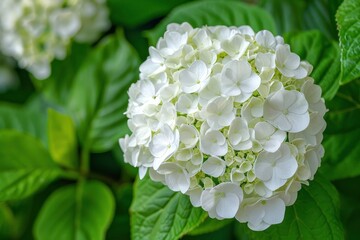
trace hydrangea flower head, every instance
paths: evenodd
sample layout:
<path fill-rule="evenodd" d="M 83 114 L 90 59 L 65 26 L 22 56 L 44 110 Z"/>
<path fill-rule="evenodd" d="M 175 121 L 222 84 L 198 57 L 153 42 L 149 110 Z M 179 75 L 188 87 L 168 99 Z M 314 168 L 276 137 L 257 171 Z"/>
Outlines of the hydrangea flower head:
<path fill-rule="evenodd" d="M 191 203 L 196 207 L 201 207 L 213 218 L 221 219 L 234 218 L 241 222 L 246 222 L 252 230 L 260 231 L 283 221 L 286 206 L 293 205 L 302 184 L 307 184 L 314 176 L 324 152 L 321 142 L 326 124 L 323 117 L 326 111 L 324 101 L 321 97 L 321 89 L 309 75 L 313 66 L 299 58 L 284 41 L 282 37 L 276 36 L 266 30 L 255 33 L 249 26 L 233 27 L 221 26 L 194 28 L 187 23 L 168 25 L 167 30 L 156 46 L 149 49 L 150 55 L 140 68 L 140 80 L 131 86 L 129 92 L 129 103 L 127 111 L 128 123 L 132 133 L 119 140 L 126 162 L 139 168 L 140 179 L 148 172 L 152 180 L 161 182 L 173 190 L 189 195 Z"/>
<path fill-rule="evenodd" d="M 108 12 L 105 0 L 0 0 L 0 50 L 5 54 L 14 58 L 18 61 L 19 66 L 28 70 L 38 79 L 43 79 L 49 76 L 51 71 L 50 64 L 53 59 L 62 59 L 66 57 L 68 47 L 73 39 L 79 42 L 91 42 L 97 39 L 100 33 L 109 27 Z"/>

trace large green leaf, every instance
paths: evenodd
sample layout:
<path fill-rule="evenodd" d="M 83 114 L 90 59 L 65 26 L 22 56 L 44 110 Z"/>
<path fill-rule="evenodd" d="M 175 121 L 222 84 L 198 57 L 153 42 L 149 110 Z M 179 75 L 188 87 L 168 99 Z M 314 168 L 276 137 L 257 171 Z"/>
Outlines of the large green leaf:
<path fill-rule="evenodd" d="M 178 239 L 199 225 L 206 218 L 207 214 L 200 208 L 193 207 L 189 199 L 189 197 L 178 192 L 174 192 L 168 189 L 167 187 L 160 183 L 153 182 L 149 177 L 146 177 L 142 180 L 137 179 L 137 180 L 134 186 L 134 199 L 130 210 L 131 214 L 131 231 L 133 240 L 153 240 L 151 239 L 162 240 L 166 239 L 173 240 Z"/>
<path fill-rule="evenodd" d="M 346 85 L 341 87 L 335 98 L 327 103 L 329 111 L 326 115 L 327 127 L 323 145 L 325 149 L 325 154 L 321 171 L 330 179 L 336 179 L 356 176 L 360 174 L 360 163 L 359 159 L 360 153 L 359 137 L 360 133 L 360 80 L 356 80 Z"/>
<path fill-rule="evenodd" d="M 317 31 L 306 31 L 308 32 L 293 33 L 287 34 L 285 37 L 287 43 L 291 46 L 291 50 L 299 55 L 301 59 L 306 60 L 313 65 L 313 71 L 311 75 L 315 80 L 316 83 L 320 85 L 323 91 L 323 97 L 328 100 L 334 97 L 339 87 L 340 73 L 339 47 L 338 47 L 337 43 L 328 40 L 321 32 Z"/>
<path fill-rule="evenodd" d="M 359 79 L 341 87 L 337 93 L 334 99 L 325 103 L 329 109 L 328 113 L 326 115 L 327 128 L 325 133 L 329 135 L 344 134 L 355 130 L 360 128 L 360 79 Z"/>
<path fill-rule="evenodd" d="M 358 236 L 360 235 L 360 227 L 359 229 L 360 223 L 360 204 L 359 206 L 360 198 L 360 187 L 359 189 L 360 176 L 355 178 L 350 178 L 337 181 L 335 183 L 338 190 L 341 194 L 340 196 L 341 204 L 341 213 L 342 221 L 344 226 L 345 234 L 345 239 L 350 240 L 358 240 Z"/>
<path fill-rule="evenodd" d="M 106 230 L 111 222 L 114 210 L 114 199 L 112 193 L 106 185 L 96 181 L 81 182 L 76 185 L 72 185 L 61 188 L 57 190 L 48 198 L 40 212 L 35 224 L 34 231 L 36 239 L 41 240 L 46 240 L 50 239 L 55 240 L 97 240 L 104 239 Z"/>
<path fill-rule="evenodd" d="M 52 109 L 48 109 L 48 122 L 47 129 L 48 127 L 49 149 L 50 153 L 54 160 L 56 162 L 60 165 L 70 168 L 77 168 L 77 146 L 75 128 L 72 120 L 69 116 L 59 113 Z"/>
<path fill-rule="evenodd" d="M 234 219 L 227 219 L 219 220 L 208 217 L 197 227 L 190 232 L 189 231 L 188 235 L 195 236 L 213 232 L 218 230 L 228 225 L 234 221 Z"/>
<path fill-rule="evenodd" d="M 360 28 L 360 1 L 356 0 L 345 0 L 341 5 L 337 11 L 336 18 L 338 26 L 340 40 L 341 52 L 342 72 L 342 76 L 341 83 L 344 84 L 360 77 L 360 34 L 359 36 Z"/>
<path fill-rule="evenodd" d="M 341 4 L 342 0 L 305 0 L 306 4 L 306 8 L 305 8 L 303 13 L 304 23 L 304 28 L 309 30 L 314 29 L 320 30 L 326 36 L 330 39 L 338 39 L 338 36 L 336 28 L 336 24 L 334 16 L 339 5 Z"/>
<path fill-rule="evenodd" d="M 11 129 L 31 135 L 37 138 L 47 147 L 47 139 L 46 128 L 43 126 L 46 126 L 46 118 L 43 113 L 33 107 L 25 106 L 21 106 L 13 104 L 5 103 L 0 103 L 0 129 Z"/>
<path fill-rule="evenodd" d="M 286 212 L 284 220 L 281 224 L 271 226 L 270 228 L 262 232 L 253 232 L 249 230 L 247 231 L 251 239 L 262 240 L 294 240 L 300 239 L 323 240 L 339 240 L 344 239 L 344 234 L 339 217 L 339 207 L 340 205 L 338 193 L 332 184 L 322 177 L 317 175 L 314 181 L 310 181 L 310 186 L 303 186 L 303 189 L 299 192 L 298 197 L 294 205 L 286 208 Z"/>
<path fill-rule="evenodd" d="M 259 5 L 269 12 L 273 17 L 276 23 L 277 33 L 282 34 L 286 32 L 299 30 L 303 29 L 303 14 L 305 7 L 305 2 L 300 0 L 301 1 L 285 0 L 261 0 Z"/>
<path fill-rule="evenodd" d="M 57 166 L 52 160 L 50 155 L 40 142 L 34 138 L 28 135 L 11 130 L 1 130 L 0 135 L 0 201 L 5 201 L 15 199 L 25 198 L 51 182 L 62 174 L 61 170 Z"/>
<path fill-rule="evenodd" d="M 281 34 L 288 32 L 307 30 L 313 30 L 315 29 L 321 31 L 324 35 L 330 39 L 338 39 L 335 20 L 334 16 L 336 11 L 342 0 L 300 0 L 296 1 L 290 0 L 261 0 L 259 5 L 269 12 L 274 18 L 278 32 Z"/>
<path fill-rule="evenodd" d="M 176 8 L 152 30 L 146 33 L 152 45 L 154 45 L 157 41 L 163 35 L 167 25 L 170 23 L 177 23 L 188 22 L 194 27 L 200 27 L 206 25 L 210 26 L 215 25 L 225 25 L 232 26 L 249 25 L 256 31 L 264 29 L 270 30 L 274 33 L 276 32 L 274 21 L 270 14 L 261 8 L 236 1 L 226 1 L 222 2 L 214 1 L 202 1 L 198 2 L 194 2 L 182 5 Z"/>
<path fill-rule="evenodd" d="M 173 8 L 178 5 L 190 1 L 188 0 L 171 0 L 173 1 L 165 0 L 158 0 L 154 1 L 144 0 L 139 0 L 135 1 L 131 0 L 121 0 L 123 1 L 115 0 L 108 0 L 109 7 L 111 20 L 116 24 L 128 26 L 133 27 L 138 25 L 143 24 L 151 20 L 165 15 L 169 11 Z"/>
<path fill-rule="evenodd" d="M 104 39 L 88 57 L 76 75 L 74 84 L 69 101 L 69 108 L 75 119 L 79 132 L 80 140 L 84 146 L 95 152 L 101 152 L 109 150 L 116 143 L 118 138 L 124 135 L 128 131 L 125 113 L 127 107 L 128 101 L 127 91 L 129 87 L 138 77 L 138 69 L 139 63 L 138 56 L 126 40 L 121 32 L 117 32 L 116 34 Z"/>

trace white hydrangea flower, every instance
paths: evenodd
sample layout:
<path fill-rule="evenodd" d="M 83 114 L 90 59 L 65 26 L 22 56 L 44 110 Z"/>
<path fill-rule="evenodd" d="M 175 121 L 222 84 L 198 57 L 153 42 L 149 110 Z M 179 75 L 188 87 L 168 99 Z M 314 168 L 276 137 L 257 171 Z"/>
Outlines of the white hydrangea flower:
<path fill-rule="evenodd" d="M 68 48 L 72 40 L 80 42 L 93 42 L 99 37 L 100 33 L 107 29 L 110 24 L 108 17 L 108 9 L 104 0 L 79 0 L 75 1 L 57 0 L 35 0 L 31 1 L 27 0 L 1 0 L 0 5 L 0 49 L 3 53 L 16 59 L 20 67 L 25 68 L 33 74 L 37 79 L 45 79 L 50 75 L 51 71 L 50 63 L 55 59 L 65 59 Z"/>
<path fill-rule="evenodd" d="M 279 90 L 267 98 L 264 104 L 264 118 L 269 122 L 281 130 L 291 132 L 299 132 L 305 129 L 309 124 L 310 119 L 308 109 L 308 103 L 302 93 L 294 90 L 289 91 L 287 90 Z"/>
<path fill-rule="evenodd" d="M 200 199 L 202 208 L 210 214 L 208 215 L 212 218 L 222 219 L 227 218 L 234 218 L 238 210 L 243 199 L 243 192 L 239 185 L 232 183 L 225 182 L 220 184 L 213 188 L 204 190 L 202 194 Z"/>
<path fill-rule="evenodd" d="M 263 181 L 266 187 L 273 191 L 275 191 L 286 183 L 288 179 L 292 177 L 295 173 L 298 167 L 298 164 L 295 158 L 291 153 L 289 148 L 286 144 L 282 144 L 279 149 L 275 152 L 270 152 L 262 151 L 258 156 L 254 165 L 254 169 L 256 177 Z"/>
<path fill-rule="evenodd" d="M 187 23 L 169 25 L 166 32 L 155 47 L 150 47 L 148 59 L 140 66 L 140 80 L 129 88 L 129 104 L 126 113 L 129 118 L 128 125 L 133 134 L 124 136 L 120 141 L 125 161 L 138 168 L 141 179 L 147 171 L 152 180 L 161 182 L 174 191 L 179 191 L 189 196 L 193 206 L 202 208 L 209 213 L 209 217 L 220 219 L 235 218 L 241 222 L 247 222 L 251 230 L 260 231 L 283 221 L 286 206 L 294 204 L 302 184 L 312 180 L 320 164 L 324 151 L 321 145 L 322 137 L 326 124 L 323 118 L 326 112 L 324 101 L 321 97 L 321 89 L 309 75 L 313 66 L 303 61 L 285 45 L 283 38 L 265 30 L 255 33 L 249 26 L 233 27 L 221 26 L 194 28 Z"/>
<path fill-rule="evenodd" d="M 257 231 L 261 231 L 267 229 L 270 225 L 275 224 L 281 223 L 283 221 L 285 213 L 285 205 L 282 199 L 278 198 L 272 198 L 268 200 L 260 200 L 252 204 L 245 205 L 240 208 L 236 216 L 236 219 L 241 222 L 248 222 L 248 227 L 253 230 Z"/>

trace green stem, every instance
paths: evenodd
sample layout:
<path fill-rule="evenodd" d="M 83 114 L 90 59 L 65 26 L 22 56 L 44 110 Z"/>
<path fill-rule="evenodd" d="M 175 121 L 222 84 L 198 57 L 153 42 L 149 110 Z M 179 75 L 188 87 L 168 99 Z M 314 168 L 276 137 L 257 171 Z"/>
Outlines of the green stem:
<path fill-rule="evenodd" d="M 113 179 L 96 173 L 91 172 L 93 173 L 89 173 L 89 177 L 106 183 L 111 186 L 115 186 L 120 184 Z"/>
<path fill-rule="evenodd" d="M 89 154 L 90 156 L 88 148 L 85 145 L 84 148 L 82 150 L 81 155 L 80 172 L 83 175 L 87 175 L 89 171 Z"/>
<path fill-rule="evenodd" d="M 62 175 L 65 178 L 71 180 L 75 180 L 80 179 L 78 178 L 82 175 L 77 171 L 73 170 L 65 170 Z"/>

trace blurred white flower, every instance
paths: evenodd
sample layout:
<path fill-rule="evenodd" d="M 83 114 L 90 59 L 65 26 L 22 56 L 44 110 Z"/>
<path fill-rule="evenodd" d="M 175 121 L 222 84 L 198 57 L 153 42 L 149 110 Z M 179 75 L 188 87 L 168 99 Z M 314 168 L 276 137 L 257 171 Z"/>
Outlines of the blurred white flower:
<path fill-rule="evenodd" d="M 247 222 L 250 229 L 261 231 L 284 220 L 285 206 L 291 205 L 295 202 L 302 183 L 306 183 L 313 178 L 319 166 L 324 153 L 321 145 L 322 135 L 326 125 L 323 117 L 326 111 L 320 88 L 309 75 L 313 68 L 290 51 L 290 46 L 284 44 L 283 38 L 265 30 L 256 33 L 248 26 L 234 27 L 216 26 L 212 27 L 192 28 L 188 23 L 168 25 L 167 31 L 155 47 L 150 47 L 148 59 L 140 66 L 140 80 L 129 88 L 129 104 L 126 113 L 129 118 L 128 124 L 132 134 L 120 139 L 125 161 L 139 168 L 140 178 L 148 171 L 152 180 L 161 182 L 174 191 L 179 191 L 189 196 L 193 206 L 203 208 L 211 218 L 223 219 L 236 217 L 240 222 Z"/>
<path fill-rule="evenodd" d="M 92 42 L 96 40 L 102 32 L 108 28 L 110 24 L 108 17 L 108 9 L 104 0 L 79 0 L 75 1 L 57 0 L 19 0 L 15 1 L 11 0 L 2 0 L 0 3 L 0 49 L 3 53 L 16 59 L 19 66 L 28 70 L 38 79 L 46 79 L 51 73 L 50 63 L 55 59 L 63 59 L 66 57 L 68 48 L 73 40 L 80 42 Z"/>

